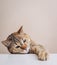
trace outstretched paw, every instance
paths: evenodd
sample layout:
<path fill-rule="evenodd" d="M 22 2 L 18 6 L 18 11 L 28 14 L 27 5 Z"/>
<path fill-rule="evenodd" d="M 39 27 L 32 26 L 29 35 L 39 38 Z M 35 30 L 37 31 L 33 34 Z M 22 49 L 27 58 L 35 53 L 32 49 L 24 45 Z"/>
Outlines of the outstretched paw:
<path fill-rule="evenodd" d="M 45 51 L 40 51 L 38 55 L 38 59 L 42 61 L 43 61 L 47 60 L 48 56 L 48 53 Z"/>

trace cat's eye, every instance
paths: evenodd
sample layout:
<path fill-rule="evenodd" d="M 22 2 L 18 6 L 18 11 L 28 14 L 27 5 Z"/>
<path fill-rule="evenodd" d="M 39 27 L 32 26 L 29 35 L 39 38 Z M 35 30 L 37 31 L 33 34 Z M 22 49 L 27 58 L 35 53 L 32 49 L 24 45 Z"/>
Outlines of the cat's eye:
<path fill-rule="evenodd" d="M 16 46 L 16 48 L 19 48 L 21 46 Z"/>
<path fill-rule="evenodd" d="M 26 39 L 22 41 L 25 43 L 26 41 Z"/>

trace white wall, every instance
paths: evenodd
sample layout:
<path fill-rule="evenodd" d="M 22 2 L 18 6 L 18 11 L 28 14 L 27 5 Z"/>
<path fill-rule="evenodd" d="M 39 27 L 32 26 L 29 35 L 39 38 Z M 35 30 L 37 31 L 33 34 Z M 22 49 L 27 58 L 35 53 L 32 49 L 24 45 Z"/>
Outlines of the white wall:
<path fill-rule="evenodd" d="M 24 27 L 24 31 L 29 34 L 30 34 L 31 38 L 38 43 L 39 43 L 45 46 L 49 51 L 50 52 L 55 52 L 53 53 L 57 52 L 57 0 L 0 0 L 0 7 L 1 5 L 0 12 L 0 53 L 8 53 L 8 52 L 5 46 L 2 45 L 1 41 L 5 39 L 6 39 L 7 36 L 11 33 L 18 30 L 18 29 L 22 24 Z"/>

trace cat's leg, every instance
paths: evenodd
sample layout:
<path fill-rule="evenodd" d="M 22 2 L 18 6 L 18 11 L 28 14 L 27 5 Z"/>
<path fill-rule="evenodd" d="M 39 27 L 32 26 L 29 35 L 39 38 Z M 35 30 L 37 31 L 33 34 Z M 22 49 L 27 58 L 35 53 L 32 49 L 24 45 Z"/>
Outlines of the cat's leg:
<path fill-rule="evenodd" d="M 41 61 L 47 60 L 48 53 L 46 51 L 41 45 L 34 45 L 36 46 L 31 46 L 31 48 L 30 52 L 36 54 L 37 55 L 39 60 L 43 60 Z"/>
<path fill-rule="evenodd" d="M 41 45 L 36 45 L 35 43 L 31 45 L 30 52 L 36 54 L 37 55 L 39 60 L 43 60 L 41 61 L 47 60 L 48 54 L 45 48 Z"/>

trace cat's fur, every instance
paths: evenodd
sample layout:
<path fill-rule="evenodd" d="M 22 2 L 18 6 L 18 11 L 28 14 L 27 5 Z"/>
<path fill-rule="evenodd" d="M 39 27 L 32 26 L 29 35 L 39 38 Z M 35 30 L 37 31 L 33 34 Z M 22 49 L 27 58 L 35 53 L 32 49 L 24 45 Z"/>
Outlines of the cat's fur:
<path fill-rule="evenodd" d="M 39 60 L 47 60 L 47 58 L 48 54 L 46 50 L 43 46 L 38 44 L 38 45 L 33 41 L 32 40 L 28 34 L 24 33 L 23 28 L 23 26 L 21 26 L 19 30 L 16 32 L 15 32 L 8 36 L 6 40 L 1 42 L 6 46 L 10 53 L 15 54 L 28 53 L 33 53 L 37 55 Z"/>

